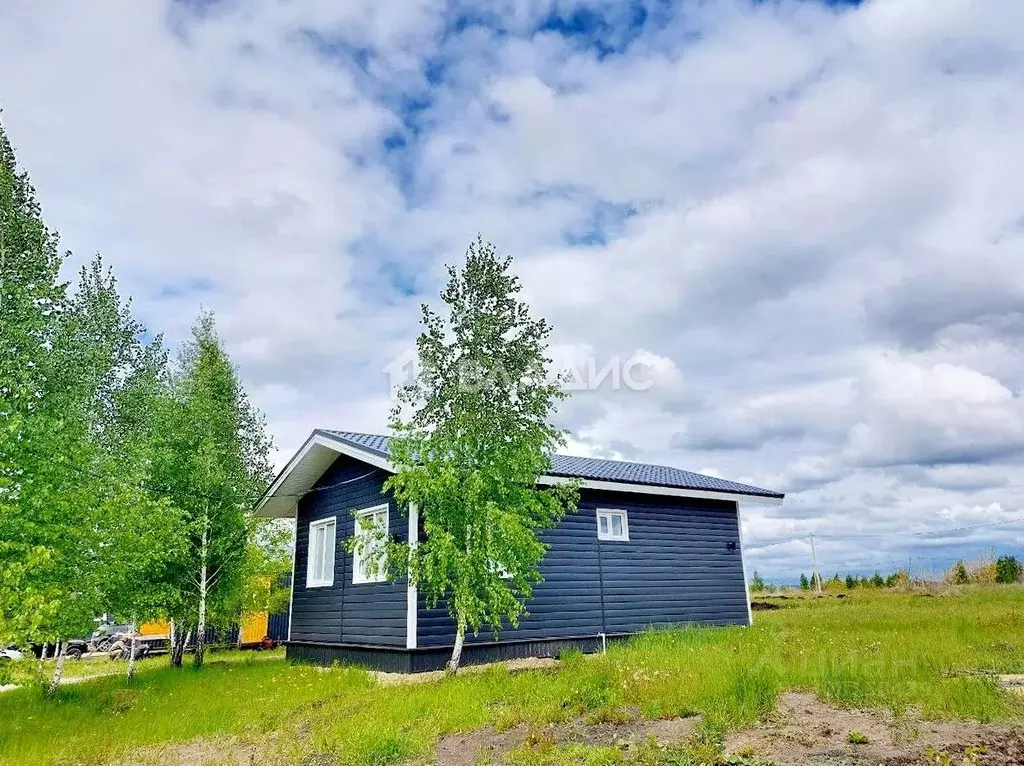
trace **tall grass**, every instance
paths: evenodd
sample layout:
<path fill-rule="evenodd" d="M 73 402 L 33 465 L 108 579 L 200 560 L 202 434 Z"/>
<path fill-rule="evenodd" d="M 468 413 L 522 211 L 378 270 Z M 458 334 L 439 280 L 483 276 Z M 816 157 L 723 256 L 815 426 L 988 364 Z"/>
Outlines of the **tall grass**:
<path fill-rule="evenodd" d="M 771 712 L 781 690 L 806 688 L 837 705 L 883 707 L 902 714 L 913 708 L 927 718 L 1024 719 L 1022 703 L 999 690 L 992 677 L 975 671 L 1024 672 L 1024 588 L 1017 585 L 994 588 L 964 588 L 959 595 L 936 597 L 863 591 L 845 599 L 795 600 L 791 608 L 757 614 L 754 628 L 690 629 L 649 632 L 594 658 L 569 653 L 558 669 L 512 674 L 502 667 L 427 684 L 382 686 L 361 669 L 320 669 L 277 661 L 214 662 L 201 671 L 148 665 L 129 689 L 121 678 L 108 678 L 63 688 L 57 701 L 46 701 L 36 688 L 0 695 L 0 760 L 10 764 L 97 763 L 142 746 L 230 734 L 251 742 L 273 739 L 284 758 L 318 752 L 328 762 L 382 766 L 429 753 L 438 737 L 490 725 L 503 730 L 519 724 L 538 725 L 588 714 L 600 718 L 627 705 L 652 718 L 702 714 L 704 734 L 712 738 L 729 728 L 747 724 Z"/>

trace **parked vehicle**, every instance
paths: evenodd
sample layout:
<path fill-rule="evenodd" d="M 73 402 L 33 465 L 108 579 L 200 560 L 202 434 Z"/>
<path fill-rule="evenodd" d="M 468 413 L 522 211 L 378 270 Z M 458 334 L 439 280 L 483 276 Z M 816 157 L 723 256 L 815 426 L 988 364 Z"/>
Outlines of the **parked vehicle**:
<path fill-rule="evenodd" d="M 89 641 L 85 639 L 71 639 L 66 642 L 66 658 L 77 660 L 90 651 Z M 44 644 L 32 644 L 31 651 L 36 659 L 41 659 L 43 655 Z M 48 643 L 45 646 L 47 659 L 52 659 L 56 656 L 57 649 L 56 645 Z"/>
<path fill-rule="evenodd" d="M 89 651 L 89 646 L 87 641 L 82 639 L 73 639 L 68 641 L 65 650 L 66 657 L 75 660 L 81 659 L 83 655 Z"/>
<path fill-rule="evenodd" d="M 0 648 L 0 663 L 6 663 L 18 661 L 22 661 L 24 658 L 24 654 L 16 648 L 12 647 Z"/>
<path fill-rule="evenodd" d="M 117 624 L 101 623 L 93 633 L 89 641 L 89 650 L 97 652 L 109 652 L 114 645 L 125 636 L 130 637 L 134 630 L 134 626 L 129 624 Z"/>

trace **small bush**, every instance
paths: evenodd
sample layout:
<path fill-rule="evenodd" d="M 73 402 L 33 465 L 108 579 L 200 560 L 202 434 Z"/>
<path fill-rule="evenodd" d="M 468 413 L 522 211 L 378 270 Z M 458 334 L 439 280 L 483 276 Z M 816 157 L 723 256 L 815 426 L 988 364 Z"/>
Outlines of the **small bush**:
<path fill-rule="evenodd" d="M 900 570 L 893 573 L 886 578 L 885 585 L 887 588 L 902 589 L 907 589 L 910 585 L 910 580 L 909 573 L 905 570 Z"/>
<path fill-rule="evenodd" d="M 968 563 L 966 567 L 971 582 L 984 585 L 990 585 L 996 583 L 997 573 L 997 563 L 993 555 L 980 557 Z"/>
<path fill-rule="evenodd" d="M 1021 579 L 1022 569 L 1021 563 L 1013 556 L 1002 556 L 996 562 L 996 572 L 995 579 L 997 583 L 1004 584 L 1011 584 L 1016 582 Z"/>
<path fill-rule="evenodd" d="M 852 744 L 859 745 L 868 743 L 868 737 L 864 733 L 857 731 L 850 731 L 848 735 L 848 741 Z"/>
<path fill-rule="evenodd" d="M 831 578 L 823 583 L 822 587 L 825 592 L 834 593 L 846 591 L 846 585 L 844 580 L 840 578 L 838 573 Z"/>
<path fill-rule="evenodd" d="M 947 575 L 947 579 L 953 583 L 959 585 L 968 584 L 972 580 L 963 561 L 957 561 L 956 563 Z"/>

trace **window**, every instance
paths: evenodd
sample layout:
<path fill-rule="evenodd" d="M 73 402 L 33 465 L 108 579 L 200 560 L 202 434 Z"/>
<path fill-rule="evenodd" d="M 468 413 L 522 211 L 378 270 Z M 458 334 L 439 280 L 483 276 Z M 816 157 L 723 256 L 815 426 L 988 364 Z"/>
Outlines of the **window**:
<path fill-rule="evenodd" d="M 492 559 L 489 564 L 489 569 L 501 579 L 511 579 L 512 575 L 508 571 L 502 564 Z"/>
<path fill-rule="evenodd" d="M 388 505 L 383 505 L 355 512 L 355 535 L 358 541 L 354 551 L 353 584 L 380 582 L 386 581 L 386 574 L 382 569 L 385 562 L 380 557 L 375 560 L 378 571 L 371 575 L 368 570 L 370 561 L 374 559 L 374 553 L 383 549 L 383 541 L 379 535 L 388 535 Z"/>
<path fill-rule="evenodd" d="M 310 523 L 309 528 L 308 554 L 306 587 L 329 587 L 333 585 L 336 542 L 336 516 Z"/>
<path fill-rule="evenodd" d="M 627 513 L 623 510 L 615 510 L 599 509 L 597 512 L 598 540 L 617 541 L 628 541 L 629 537 Z"/>

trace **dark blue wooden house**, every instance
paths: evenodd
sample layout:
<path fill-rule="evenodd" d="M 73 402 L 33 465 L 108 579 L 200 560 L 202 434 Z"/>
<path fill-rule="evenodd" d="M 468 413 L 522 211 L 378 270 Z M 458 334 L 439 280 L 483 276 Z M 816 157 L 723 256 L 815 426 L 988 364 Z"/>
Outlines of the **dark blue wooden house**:
<path fill-rule="evenodd" d="M 540 568 L 543 576 L 518 628 L 468 638 L 462 660 L 467 663 L 528 656 L 551 656 L 569 645 L 592 652 L 607 640 L 633 634 L 650 627 L 687 624 L 744 626 L 751 621 L 738 516 L 738 502 L 781 503 L 783 494 L 669 467 L 558 455 L 540 484 L 582 479 L 580 509 L 542 537 L 551 546 Z M 356 531 L 355 517 L 368 517 L 393 537 L 406 541 L 423 534 L 416 512 L 400 513 L 392 498 L 382 492 L 382 484 L 395 469 L 389 460 L 387 436 L 316 430 L 287 465 L 259 504 L 258 511 L 263 516 L 297 519 L 292 598 L 287 644 L 288 657 L 318 662 L 349 661 L 392 671 L 414 672 L 442 668 L 454 642 L 454 626 L 445 609 L 428 609 L 413 585 L 368 576 L 357 555 L 350 554 L 342 543 Z"/>

